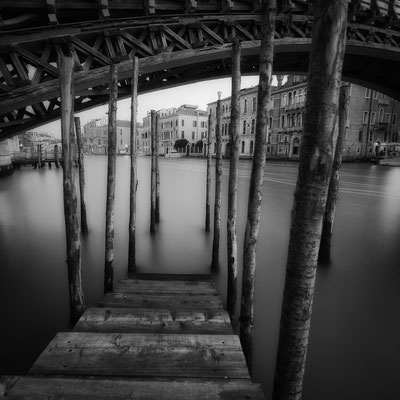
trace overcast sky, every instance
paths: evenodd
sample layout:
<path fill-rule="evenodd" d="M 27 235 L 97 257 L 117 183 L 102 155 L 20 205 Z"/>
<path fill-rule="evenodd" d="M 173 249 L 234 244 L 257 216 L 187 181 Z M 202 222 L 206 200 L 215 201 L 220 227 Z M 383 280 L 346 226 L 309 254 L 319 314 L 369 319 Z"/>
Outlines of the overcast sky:
<path fill-rule="evenodd" d="M 201 82 L 158 91 L 138 96 L 138 122 L 142 122 L 142 120 L 151 109 L 158 110 L 162 108 L 176 108 L 184 104 L 198 105 L 199 109 L 206 110 L 207 104 L 217 100 L 218 97 L 217 92 L 222 91 L 222 98 L 231 96 L 231 78 L 221 79 Z M 101 118 L 105 117 L 108 110 L 108 105 L 104 105 L 75 115 L 81 117 L 81 126 L 93 119 Z M 117 119 L 126 120 L 130 120 L 130 99 L 118 101 Z M 50 133 L 59 138 L 61 137 L 60 120 L 52 123 L 35 128 L 34 131 Z M 248 76 L 241 79 L 241 88 L 247 88 L 258 85 L 259 76 Z"/>

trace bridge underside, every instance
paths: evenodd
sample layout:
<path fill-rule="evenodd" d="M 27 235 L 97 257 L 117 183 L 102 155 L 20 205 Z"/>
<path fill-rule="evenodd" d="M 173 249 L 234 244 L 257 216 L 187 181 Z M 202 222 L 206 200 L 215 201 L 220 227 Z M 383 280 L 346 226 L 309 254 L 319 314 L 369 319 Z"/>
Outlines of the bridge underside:
<path fill-rule="evenodd" d="M 109 65 L 117 62 L 119 70 L 119 99 L 128 97 L 131 91 L 130 84 L 133 56 L 140 58 L 139 94 L 193 82 L 229 76 L 231 72 L 230 57 L 231 43 L 237 37 L 243 44 L 242 74 L 257 74 L 259 66 L 260 15 L 257 1 L 197 1 L 175 2 L 167 0 L 157 2 L 146 0 L 148 8 L 143 10 L 143 1 L 115 2 L 99 1 L 100 17 L 96 21 L 92 2 L 69 0 L 46 1 L 48 8 L 43 8 L 43 1 L 36 0 L 12 2 L 3 0 L 0 9 L 2 20 L 0 27 L 0 140 L 60 118 L 60 107 L 57 60 L 61 54 L 75 58 L 75 111 L 79 112 L 106 103 L 108 99 L 108 85 Z M 400 100 L 400 33 L 395 12 L 384 15 L 371 9 L 357 9 L 353 0 L 349 12 L 348 41 L 343 73 L 343 80 L 365 85 Z M 286 1 L 292 8 L 280 10 L 276 24 L 274 73 L 307 73 L 312 25 L 311 1 Z M 142 7 L 141 15 L 131 18 L 132 9 Z M 75 13 L 76 20 L 94 19 L 90 22 L 70 24 Z M 122 18 L 123 4 L 126 8 L 126 18 Z M 177 10 L 182 4 L 186 5 L 184 10 Z M 48 18 L 48 26 L 40 26 Z M 31 6 L 23 11 L 23 4 Z M 52 3 L 59 5 L 52 10 Z M 157 5 L 152 12 L 151 4 Z M 70 7 L 79 4 L 75 10 Z M 176 11 L 185 14 L 175 15 Z"/>

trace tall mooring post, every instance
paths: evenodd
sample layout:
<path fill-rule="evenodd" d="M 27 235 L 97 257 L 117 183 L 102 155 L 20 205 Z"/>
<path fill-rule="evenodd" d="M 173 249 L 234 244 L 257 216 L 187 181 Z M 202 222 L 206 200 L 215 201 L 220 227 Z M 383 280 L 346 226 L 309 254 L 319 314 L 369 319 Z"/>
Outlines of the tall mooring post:
<path fill-rule="evenodd" d="M 331 174 L 334 151 L 338 128 L 338 107 L 342 68 L 346 42 L 348 0 L 315 0 L 314 5 L 314 19 L 308 76 L 308 85 L 303 133 L 300 154 L 298 175 L 293 204 L 281 317 L 273 396 L 273 400 L 301 400 L 312 311 L 317 266 L 322 226 Z"/>
<path fill-rule="evenodd" d="M 240 337 L 249 370 L 252 372 L 253 338 L 253 332 L 254 316 L 253 309 L 255 282 L 256 254 L 256 248 L 259 230 L 261 211 L 262 191 L 265 163 L 265 150 L 268 127 L 268 105 L 271 93 L 275 22 L 276 10 L 276 0 L 268 0 L 263 2 L 261 20 L 260 72 L 259 77 L 256 124 L 254 153 L 251 173 L 248 204 L 247 219 L 245 232 L 243 256 L 243 266 L 242 291 L 240 317 Z"/>
<path fill-rule="evenodd" d="M 211 269 L 216 270 L 219 265 L 219 250 L 220 236 L 221 214 L 222 181 L 222 152 L 221 129 L 221 92 L 218 92 L 218 98 L 216 110 L 216 127 L 215 131 L 216 141 L 216 150 L 215 183 L 215 191 L 214 214 L 214 229 L 212 253 Z"/>
<path fill-rule="evenodd" d="M 157 125 L 156 111 L 151 109 L 151 122 L 150 120 L 151 128 L 151 191 L 150 208 L 151 206 L 150 213 L 150 232 L 153 233 L 156 231 L 156 194 L 157 190 L 156 181 L 157 180 L 156 173 L 156 137 L 155 139 L 156 133 L 156 123 Z"/>
<path fill-rule="evenodd" d="M 337 197 L 338 199 L 340 170 L 342 162 L 342 157 L 343 145 L 346 132 L 346 125 L 348 114 L 348 110 L 350 98 L 350 84 L 341 85 L 339 100 L 339 120 L 338 135 L 335 150 L 331 176 L 323 223 L 318 260 L 320 264 L 330 264 L 331 260 L 331 242 L 334 219 Z"/>
<path fill-rule="evenodd" d="M 155 218 L 155 222 L 159 224 L 160 218 L 160 179 L 159 158 L 159 117 L 157 113 L 156 112 L 155 131 L 155 159 L 156 181 L 156 201 Z"/>
<path fill-rule="evenodd" d="M 79 117 L 74 117 L 76 136 L 78 159 L 79 176 L 80 198 L 81 223 L 81 229 L 83 234 L 87 234 L 88 232 L 87 215 L 86 210 L 85 187 L 85 177 L 84 158 L 82 142 L 81 126 Z"/>
<path fill-rule="evenodd" d="M 241 44 L 238 40 L 234 40 L 232 47 L 232 83 L 231 106 L 230 143 L 230 161 L 229 176 L 228 199 L 227 234 L 228 279 L 227 288 L 227 309 L 233 324 L 236 324 L 237 284 L 237 270 L 238 266 L 237 253 L 237 207 L 238 201 L 237 188 L 239 157 L 239 140 L 240 118 L 240 97 L 241 75 L 240 67 L 241 53 Z"/>
<path fill-rule="evenodd" d="M 116 161 L 116 138 L 117 134 L 116 129 L 116 119 L 118 92 L 118 69 L 116 64 L 111 64 L 110 69 L 110 78 L 108 122 L 108 157 L 107 180 L 106 218 L 105 239 L 105 259 L 104 282 L 104 293 L 112 292 L 113 288 L 113 273 L 114 251 L 114 220 L 115 198 Z"/>
<path fill-rule="evenodd" d="M 211 141 L 211 133 L 212 131 L 211 126 L 212 122 L 211 114 L 209 114 L 208 119 L 208 133 L 207 138 L 206 155 L 207 159 L 206 170 L 206 206 L 205 215 L 206 213 L 205 220 L 205 231 L 208 232 L 210 231 L 210 227 L 211 197 Z"/>
<path fill-rule="evenodd" d="M 73 106 L 74 102 L 73 77 L 74 60 L 70 57 L 65 57 L 59 54 L 58 61 L 61 105 L 61 129 L 62 141 L 63 183 L 64 213 L 65 221 L 67 256 L 69 290 L 70 312 L 69 326 L 72 328 L 83 313 L 85 308 L 84 296 L 82 288 L 81 267 L 81 250 L 80 227 L 77 192 L 75 184 L 75 170 L 73 164 L 73 156 L 74 150 L 71 145 L 74 134 L 74 123 Z"/>
<path fill-rule="evenodd" d="M 137 177 L 137 145 L 136 141 L 137 109 L 137 94 L 138 84 L 139 64 L 138 57 L 133 57 L 133 71 L 131 81 L 131 110 L 130 133 L 130 202 L 129 234 L 128 265 L 128 272 L 132 273 L 136 272 L 136 209 Z"/>

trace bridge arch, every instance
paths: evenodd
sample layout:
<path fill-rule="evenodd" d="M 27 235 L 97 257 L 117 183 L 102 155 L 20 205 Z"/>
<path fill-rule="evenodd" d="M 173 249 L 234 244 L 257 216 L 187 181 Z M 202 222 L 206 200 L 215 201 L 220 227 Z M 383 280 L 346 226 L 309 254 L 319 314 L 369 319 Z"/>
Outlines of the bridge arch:
<path fill-rule="evenodd" d="M 234 10 L 228 12 L 221 9 L 219 14 L 188 14 L 133 18 L 120 20 L 105 19 L 86 23 L 69 24 L 46 27 L 32 27 L 27 30 L 6 31 L 0 38 L 0 140 L 59 118 L 58 74 L 56 60 L 59 53 L 74 57 L 77 68 L 75 75 L 75 111 L 79 112 L 105 103 L 109 100 L 107 90 L 109 63 L 118 63 L 120 85 L 119 98 L 123 99 L 130 95 L 131 58 L 136 55 L 140 58 L 139 94 L 199 81 L 230 76 L 231 41 L 238 37 L 242 42 L 242 74 L 258 74 L 260 18 L 259 12 L 253 11 L 244 14 Z M 400 100 L 400 76 L 397 72 L 400 68 L 400 31 L 357 20 L 353 14 L 348 29 L 348 40 L 343 70 L 343 79 L 355 83 L 372 88 Z M 307 74 L 311 37 L 312 17 L 300 8 L 296 9 L 300 13 L 290 15 L 283 12 L 277 16 L 274 67 L 274 72 L 278 74 Z M 354 13 L 355 8 L 350 6 L 350 12 Z M 295 7 L 300 7 L 294 0 Z"/>

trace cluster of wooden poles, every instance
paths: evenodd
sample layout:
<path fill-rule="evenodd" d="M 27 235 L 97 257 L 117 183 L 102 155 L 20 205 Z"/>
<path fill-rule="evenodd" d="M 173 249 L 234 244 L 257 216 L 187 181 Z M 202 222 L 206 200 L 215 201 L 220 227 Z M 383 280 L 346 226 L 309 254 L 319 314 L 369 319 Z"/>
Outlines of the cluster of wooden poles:
<path fill-rule="evenodd" d="M 321 237 L 331 235 L 342 147 L 340 135 L 335 149 L 338 133 L 345 131 L 347 89 L 343 88 L 339 107 L 339 91 L 346 36 L 347 0 L 333 1 L 316 0 L 315 5 L 314 25 L 309 69 L 307 102 L 302 143 L 292 216 L 274 387 L 274 399 L 300 400 L 304 373 L 316 272 L 318 260 L 330 253 L 321 243 Z M 260 219 L 266 142 L 268 106 L 271 90 L 276 7 L 276 0 L 267 0 L 262 3 L 260 66 L 254 157 L 251 174 L 247 217 L 244 244 L 242 290 L 240 313 L 240 335 L 250 371 L 252 365 L 253 307 L 256 248 Z M 81 283 L 80 229 L 79 206 L 74 181 L 73 156 L 73 67 L 74 59 L 59 55 L 59 75 L 61 91 L 62 133 L 64 176 L 63 183 L 71 314 L 70 322 L 73 326 L 85 308 Z M 232 46 L 231 144 L 227 229 L 228 259 L 228 289 L 227 308 L 233 321 L 237 321 L 237 242 L 236 231 L 238 159 L 239 153 L 239 129 L 240 69 L 241 47 L 239 41 L 234 40 Z M 116 117 L 118 82 L 116 65 L 112 64 L 110 70 L 110 85 L 106 219 L 105 269 L 104 286 L 105 292 L 113 290 L 115 168 L 116 164 Z M 137 186 L 136 151 L 136 125 L 138 58 L 133 59 L 131 118 L 131 172 L 128 271 L 135 272 L 136 190 Z M 220 98 L 217 103 L 215 182 L 214 223 L 214 234 L 211 268 L 218 268 L 221 215 L 221 180 L 222 174 L 221 107 Z M 158 134 L 152 134 L 151 219 L 150 231 L 154 233 L 159 217 Z M 211 185 L 210 118 L 209 121 L 205 230 L 210 231 Z M 84 202 L 83 173 L 80 180 L 82 232 L 86 231 Z M 152 110 L 151 117 L 152 133 L 157 132 L 157 114 Z M 74 119 L 79 144 L 80 126 L 79 119 Z M 84 163 L 80 147 L 79 165 Z M 329 208 L 329 196 L 332 200 Z"/>

